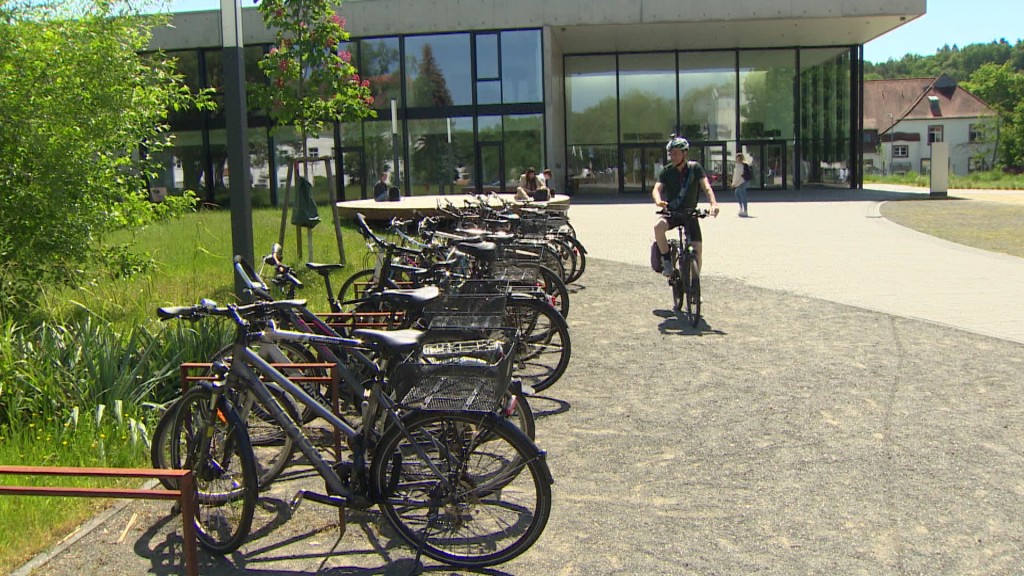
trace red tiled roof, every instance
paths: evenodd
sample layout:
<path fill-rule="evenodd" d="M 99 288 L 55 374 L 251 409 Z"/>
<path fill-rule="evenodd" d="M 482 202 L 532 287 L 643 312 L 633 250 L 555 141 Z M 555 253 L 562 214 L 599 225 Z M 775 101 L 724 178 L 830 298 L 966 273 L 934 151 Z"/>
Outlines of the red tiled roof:
<path fill-rule="evenodd" d="M 864 130 L 877 130 L 879 134 L 886 133 L 893 124 L 905 119 L 956 118 L 972 118 L 996 115 L 994 111 L 984 102 L 958 85 L 950 78 L 944 74 L 936 78 L 919 78 L 888 80 L 872 80 L 864 82 Z M 935 97 L 934 104 L 928 97 Z"/>

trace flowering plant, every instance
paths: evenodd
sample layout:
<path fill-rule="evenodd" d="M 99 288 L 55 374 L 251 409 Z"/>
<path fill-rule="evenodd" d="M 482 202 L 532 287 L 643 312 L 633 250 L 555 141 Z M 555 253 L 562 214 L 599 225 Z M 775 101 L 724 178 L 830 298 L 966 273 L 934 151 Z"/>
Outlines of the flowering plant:
<path fill-rule="evenodd" d="M 251 89 L 255 104 L 266 110 L 278 126 L 291 125 L 300 129 L 304 134 L 321 132 L 327 122 L 348 122 L 375 115 L 369 81 L 361 79 L 352 61 L 352 55 L 343 45 L 349 38 L 344 18 L 335 13 L 332 3 L 325 0 L 261 0 L 258 7 L 267 26 L 276 30 L 276 44 L 258 64 L 268 79 L 268 83 Z"/>

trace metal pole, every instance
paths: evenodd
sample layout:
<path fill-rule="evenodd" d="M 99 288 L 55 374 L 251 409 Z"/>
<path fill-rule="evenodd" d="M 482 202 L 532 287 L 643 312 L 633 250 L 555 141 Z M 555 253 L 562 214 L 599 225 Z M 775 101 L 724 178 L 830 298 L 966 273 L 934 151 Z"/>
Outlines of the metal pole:
<path fill-rule="evenodd" d="M 398 130 L 397 107 L 397 99 L 391 99 L 392 125 L 393 164 L 393 177 L 392 186 L 399 186 L 399 141 Z"/>
<path fill-rule="evenodd" d="M 253 247 L 251 180 L 247 132 L 247 109 L 244 62 L 244 52 L 241 23 L 241 8 L 238 0 L 221 0 L 221 13 L 224 71 L 224 96 L 228 153 L 228 164 L 231 170 L 230 189 L 232 250 L 232 263 L 234 255 L 243 256 L 250 264 L 254 262 Z M 244 283 L 235 275 L 235 292 L 239 299 L 246 300 L 244 293 Z"/>

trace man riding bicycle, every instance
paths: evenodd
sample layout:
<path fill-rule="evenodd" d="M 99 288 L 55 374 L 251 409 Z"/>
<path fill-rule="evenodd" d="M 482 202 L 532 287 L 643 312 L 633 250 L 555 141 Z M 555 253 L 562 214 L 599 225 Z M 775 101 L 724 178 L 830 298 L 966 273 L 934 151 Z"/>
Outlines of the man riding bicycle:
<path fill-rule="evenodd" d="M 669 155 L 670 163 L 663 168 L 652 191 L 652 197 L 657 206 L 670 209 L 674 214 L 660 217 L 654 227 L 655 239 L 662 257 L 662 273 L 667 277 L 671 276 L 673 268 L 670 259 L 669 245 L 665 235 L 667 231 L 680 225 L 684 226 L 687 236 L 694 247 L 698 270 L 702 261 L 702 235 L 697 217 L 685 217 L 677 213 L 696 208 L 702 189 L 710 201 L 710 214 L 717 217 L 719 210 L 715 196 L 703 167 L 697 162 L 688 160 L 689 143 L 686 139 L 673 134 L 666 146 Z"/>

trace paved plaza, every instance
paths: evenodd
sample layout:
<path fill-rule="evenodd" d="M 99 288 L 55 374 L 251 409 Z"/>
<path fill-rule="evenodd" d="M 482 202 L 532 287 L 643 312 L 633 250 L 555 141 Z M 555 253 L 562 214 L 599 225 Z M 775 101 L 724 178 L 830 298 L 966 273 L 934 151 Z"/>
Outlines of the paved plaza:
<path fill-rule="evenodd" d="M 895 189 L 860 191 L 802 191 L 751 196 L 751 218 L 739 219 L 730 205 L 703 225 L 707 247 L 704 280 L 706 322 L 695 328 L 671 312 L 670 287 L 646 265 L 654 210 L 647 198 L 575 202 L 569 214 L 592 259 L 571 296 L 572 363 L 563 379 L 531 403 L 538 414 L 537 434 L 556 479 L 551 521 L 538 543 L 519 559 L 480 573 L 519 576 L 824 574 L 1019 574 L 1024 572 L 1024 401 L 1020 392 L 1024 374 L 1024 260 L 967 248 L 910 231 L 878 217 L 880 200 L 921 195 L 922 191 Z M 307 502 L 291 516 L 284 504 L 297 488 L 319 484 L 297 465 L 263 497 L 261 517 L 250 541 L 238 552 L 222 558 L 201 553 L 202 574 L 328 574 L 332 575 L 469 574 L 415 556 L 394 538 L 376 511 L 350 514 L 347 533 L 339 537 L 335 510 Z M 41 575 L 181 573 L 180 519 L 169 515 L 168 504 L 132 502 L 97 519 L 77 538 L 22 570 Z"/>

